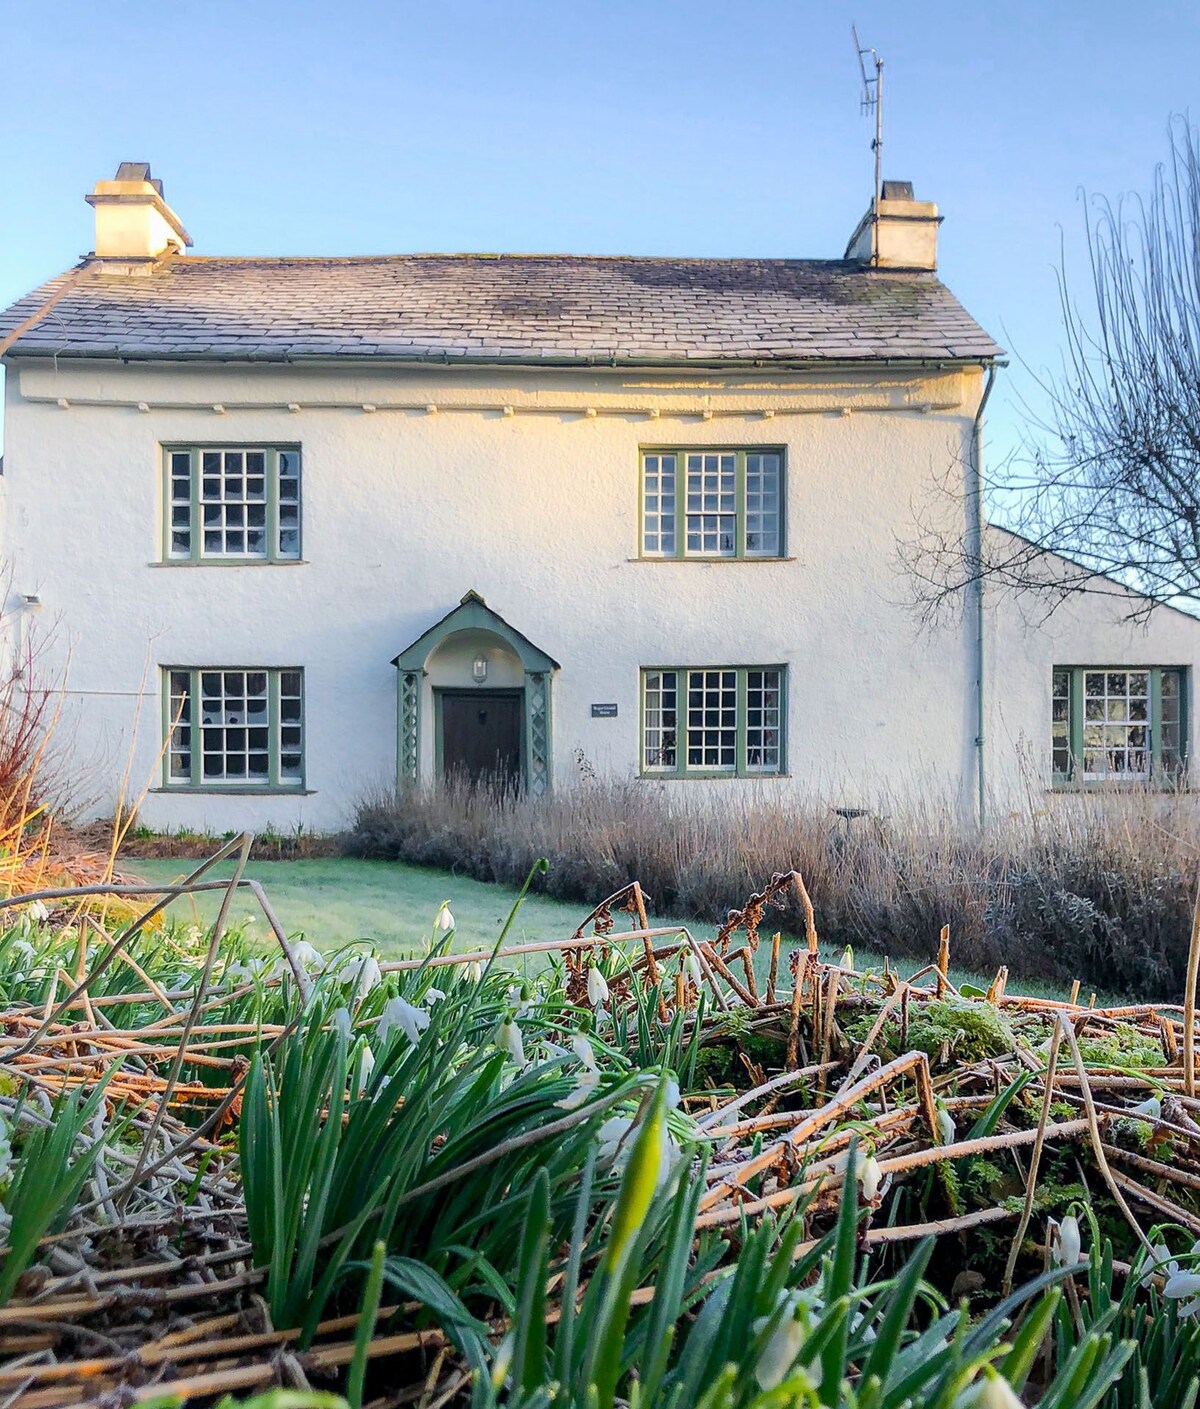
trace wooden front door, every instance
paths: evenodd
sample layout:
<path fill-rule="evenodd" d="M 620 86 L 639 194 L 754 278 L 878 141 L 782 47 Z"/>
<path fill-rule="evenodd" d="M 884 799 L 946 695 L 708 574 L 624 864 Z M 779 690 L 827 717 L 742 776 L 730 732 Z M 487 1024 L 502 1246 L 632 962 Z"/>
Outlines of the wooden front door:
<path fill-rule="evenodd" d="M 523 695 L 521 691 L 442 691 L 441 696 L 442 752 L 443 773 L 446 778 L 463 778 L 472 784 L 484 782 L 506 787 L 520 786 L 521 780 L 521 740 L 523 725 Z"/>

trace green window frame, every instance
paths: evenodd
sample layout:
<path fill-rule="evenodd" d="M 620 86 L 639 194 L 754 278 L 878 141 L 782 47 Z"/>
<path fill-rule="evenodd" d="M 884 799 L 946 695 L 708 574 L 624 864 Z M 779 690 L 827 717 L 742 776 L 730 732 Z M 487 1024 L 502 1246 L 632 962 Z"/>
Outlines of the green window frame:
<path fill-rule="evenodd" d="M 1183 666 L 1055 665 L 1052 676 L 1051 745 L 1052 778 L 1056 785 L 1095 786 L 1128 783 L 1176 786 L 1183 780 L 1188 762 L 1190 671 Z"/>
<path fill-rule="evenodd" d="M 298 561 L 301 554 L 301 451 L 299 446 L 225 442 L 209 444 L 168 444 L 163 446 L 163 561 L 170 563 L 265 563 Z"/>
<path fill-rule="evenodd" d="M 782 665 L 744 666 L 674 666 L 642 668 L 640 680 L 639 749 L 641 776 L 698 778 L 779 776 L 786 772 L 787 669 Z"/>
<path fill-rule="evenodd" d="M 304 671 L 297 667 L 225 666 L 167 666 L 162 668 L 164 788 L 252 793 L 305 790 L 305 738 Z"/>
<path fill-rule="evenodd" d="M 785 556 L 785 453 L 782 446 L 668 446 L 641 448 L 640 457 L 639 512 L 639 557 L 674 560 L 777 559 Z"/>

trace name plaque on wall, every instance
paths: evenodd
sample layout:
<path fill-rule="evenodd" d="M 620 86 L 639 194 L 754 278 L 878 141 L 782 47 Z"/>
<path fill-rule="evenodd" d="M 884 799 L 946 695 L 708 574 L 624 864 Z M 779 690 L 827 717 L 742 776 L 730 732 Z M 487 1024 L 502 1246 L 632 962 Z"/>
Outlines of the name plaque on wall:
<path fill-rule="evenodd" d="M 618 705 L 615 703 L 593 703 L 591 706 L 591 716 L 594 718 L 614 718 L 618 716 Z"/>

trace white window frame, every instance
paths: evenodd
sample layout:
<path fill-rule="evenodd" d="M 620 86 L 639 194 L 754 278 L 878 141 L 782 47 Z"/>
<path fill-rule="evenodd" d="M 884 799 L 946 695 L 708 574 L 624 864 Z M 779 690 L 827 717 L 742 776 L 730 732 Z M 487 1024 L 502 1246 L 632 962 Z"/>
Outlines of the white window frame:
<path fill-rule="evenodd" d="M 235 666 L 174 666 L 162 667 L 164 735 L 164 788 L 173 790 L 259 793 L 305 791 L 306 733 L 304 670 L 298 667 Z M 265 760 L 266 770 L 251 771 L 251 758 Z M 218 773 L 209 768 L 209 759 L 224 760 Z"/>
<path fill-rule="evenodd" d="M 283 563 L 301 560 L 302 462 L 300 445 L 230 443 L 163 445 L 163 561 L 171 563 Z M 252 473 L 246 459 L 250 456 L 262 456 L 262 473 Z M 251 535 L 261 535 L 262 548 L 250 548 Z"/>
<path fill-rule="evenodd" d="M 671 666 L 642 668 L 639 691 L 639 758 L 641 775 L 648 777 L 706 778 L 783 776 L 786 772 L 787 671 L 784 665 L 755 665 L 747 666 Z"/>
<path fill-rule="evenodd" d="M 786 457 L 783 446 L 667 446 L 642 448 L 640 455 L 639 506 L 639 556 L 646 559 L 720 561 L 747 560 L 775 561 L 785 556 Z"/>

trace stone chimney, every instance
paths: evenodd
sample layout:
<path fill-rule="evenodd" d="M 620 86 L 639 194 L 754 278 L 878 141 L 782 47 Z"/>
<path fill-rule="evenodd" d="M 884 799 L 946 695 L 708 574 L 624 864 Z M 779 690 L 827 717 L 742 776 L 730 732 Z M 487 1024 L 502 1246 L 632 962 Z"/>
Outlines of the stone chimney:
<path fill-rule="evenodd" d="M 874 201 L 860 221 L 846 248 L 844 258 L 863 262 L 880 268 L 934 271 L 937 267 L 937 232 L 941 220 L 936 203 L 914 200 L 912 182 L 884 181 L 878 211 L 878 220 L 874 219 Z"/>
<path fill-rule="evenodd" d="M 95 257 L 132 262 L 154 260 L 168 250 L 179 252 L 193 244 L 179 218 L 164 201 L 162 182 L 151 177 L 149 163 L 122 161 L 113 180 L 98 182 L 86 199 L 95 211 Z"/>

